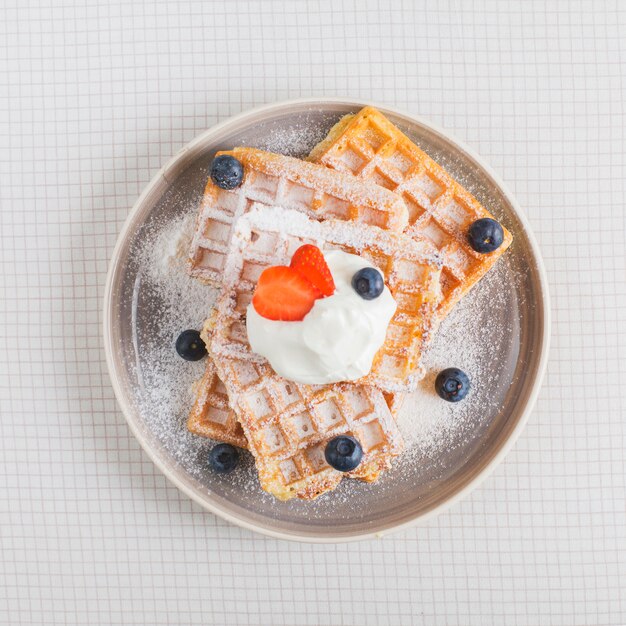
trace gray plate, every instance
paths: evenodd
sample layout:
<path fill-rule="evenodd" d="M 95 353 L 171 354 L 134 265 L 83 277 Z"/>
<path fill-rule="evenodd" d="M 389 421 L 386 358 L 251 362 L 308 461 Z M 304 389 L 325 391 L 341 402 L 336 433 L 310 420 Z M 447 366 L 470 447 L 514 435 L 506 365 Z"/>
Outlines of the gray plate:
<path fill-rule="evenodd" d="M 485 322 L 508 330 L 491 359 L 490 377 L 481 389 L 493 400 L 488 405 L 476 404 L 473 433 L 462 432 L 436 457 L 404 462 L 402 457 L 378 483 L 369 486 L 348 480 L 335 492 L 310 503 L 295 501 L 282 504 L 261 491 L 255 482 L 253 465 L 248 459 L 235 477 L 219 477 L 207 470 L 203 458 L 211 443 L 186 433 L 184 423 L 191 394 L 172 410 L 171 421 L 154 423 L 144 388 L 156 383 L 142 373 L 149 364 L 153 371 L 157 344 L 171 346 L 172 337 L 154 293 L 142 279 L 141 252 L 168 223 L 197 204 L 205 184 L 209 164 L 216 150 L 247 145 L 303 156 L 344 113 L 357 111 L 364 103 L 342 100 L 303 100 L 276 104 L 246 113 L 213 128 L 183 149 L 153 180 L 137 202 L 119 238 L 110 267 L 105 298 L 105 345 L 110 373 L 118 401 L 136 437 L 155 463 L 176 485 L 205 508 L 237 524 L 282 538 L 315 541 L 348 540 L 381 534 L 428 517 L 467 493 L 499 462 L 521 430 L 537 395 L 548 352 L 549 311 L 546 281 L 537 246 L 525 220 L 511 196 L 477 155 L 422 120 L 379 106 L 385 114 L 466 187 L 514 233 L 514 244 L 498 263 L 501 280 L 483 282 L 477 289 L 498 289 L 500 306 L 485 312 Z M 183 384 L 190 385 L 202 370 L 200 365 L 184 370 Z M 190 323 L 202 317 L 203 311 L 191 312 Z"/>

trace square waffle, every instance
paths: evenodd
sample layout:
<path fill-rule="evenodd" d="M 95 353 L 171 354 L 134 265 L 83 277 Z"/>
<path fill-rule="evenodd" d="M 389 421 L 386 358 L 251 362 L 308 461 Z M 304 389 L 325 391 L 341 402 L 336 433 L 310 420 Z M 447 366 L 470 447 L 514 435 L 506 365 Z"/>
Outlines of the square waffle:
<path fill-rule="evenodd" d="M 269 208 L 256 204 L 252 211 L 238 221 L 235 227 L 230 254 L 234 268 L 225 268 L 225 283 L 230 281 L 226 274 L 234 271 L 238 277 L 234 289 L 236 319 L 228 329 L 229 339 L 233 341 L 231 350 L 238 350 L 239 354 L 250 354 L 245 325 L 245 313 L 260 275 L 268 266 L 288 265 L 295 251 L 303 244 L 312 244 L 323 250 L 338 249 L 361 256 L 380 269 L 397 305 L 397 309 L 388 326 L 385 342 L 375 357 L 370 373 L 358 381 L 373 385 L 386 392 L 413 391 L 423 375 L 420 364 L 422 352 L 436 325 L 437 319 L 435 313 L 441 299 L 440 282 L 440 261 L 434 246 L 426 241 L 414 241 L 404 235 L 351 223 L 334 220 L 319 222 L 311 220 L 302 214 L 276 207 Z M 252 360 L 265 361 L 261 356 L 251 353 Z"/>
<path fill-rule="evenodd" d="M 375 184 L 357 180 L 351 175 L 333 171 L 325 167 L 290 157 L 270 153 L 250 148 L 236 148 L 232 151 L 217 153 L 232 155 L 244 165 L 244 178 L 241 186 L 231 191 L 218 188 L 209 177 L 199 211 L 188 263 L 190 274 L 208 283 L 219 286 L 231 235 L 233 225 L 255 202 L 300 211 L 316 219 L 336 218 L 350 220 L 363 225 L 372 225 L 400 232 L 407 226 L 408 213 L 402 199 L 395 194 Z"/>
<path fill-rule="evenodd" d="M 214 362 L 255 457 L 260 480 L 264 489 L 281 499 L 296 497 L 313 498 L 335 487 L 344 475 L 329 467 L 324 458 L 325 445 L 332 437 L 349 433 L 356 437 L 363 447 L 364 457 L 360 466 L 347 475 L 373 481 L 402 449 L 402 440 L 384 395 L 379 389 L 366 384 L 342 383 L 323 385 L 301 385 L 278 376 L 261 356 L 252 353 L 247 338 L 245 315 L 259 275 L 267 267 L 285 262 L 304 243 L 368 253 L 387 269 L 387 281 L 393 274 L 399 285 L 405 276 L 399 270 L 409 258 L 429 279 L 426 284 L 438 284 L 438 266 L 425 264 L 423 256 L 433 248 L 427 245 L 423 248 L 404 237 L 344 222 L 316 222 L 299 213 L 259 205 L 237 222 L 226 262 L 222 295 L 219 300 L 212 330 L 203 334 Z M 389 250 L 391 240 L 405 242 L 411 254 L 396 243 L 401 253 Z M 428 299 L 420 307 L 429 307 Z M 379 379 L 385 370 L 381 365 Z"/>
<path fill-rule="evenodd" d="M 247 449 L 248 445 L 245 435 L 234 411 L 230 405 L 226 388 L 219 377 L 212 358 L 208 357 L 205 371 L 202 378 L 195 384 L 194 390 L 196 398 L 187 421 L 187 428 L 192 434 L 213 439 L 219 442 L 225 442 L 241 448 Z M 394 419 L 401 407 L 404 394 L 396 393 L 383 393 L 385 400 Z"/>
<path fill-rule="evenodd" d="M 248 445 L 245 435 L 235 412 L 231 407 L 226 388 L 219 377 L 214 363 L 211 357 L 207 357 L 207 364 L 203 377 L 194 384 L 195 400 L 187 421 L 187 428 L 192 434 L 213 439 L 219 442 L 229 443 L 238 447 L 247 449 Z M 404 394 L 385 392 L 383 395 L 392 415 L 395 419 L 402 405 Z M 205 322 L 202 332 L 205 343 L 209 344 L 212 331 L 215 321 L 215 310 Z"/>
<path fill-rule="evenodd" d="M 345 116 L 331 130 L 328 136 L 311 151 L 309 159 L 339 171 L 351 173 L 362 180 L 373 182 L 396 193 L 404 199 L 409 213 L 409 225 L 405 232 L 413 238 L 430 240 L 440 252 L 443 260 L 441 279 L 443 298 L 439 306 L 438 314 L 442 319 L 473 285 L 477 283 L 512 243 L 512 234 L 504 228 L 504 241 L 496 251 L 486 254 L 477 253 L 469 244 L 466 232 L 473 221 L 482 218 L 494 218 L 472 195 L 375 108 L 366 107 L 357 114 Z"/>

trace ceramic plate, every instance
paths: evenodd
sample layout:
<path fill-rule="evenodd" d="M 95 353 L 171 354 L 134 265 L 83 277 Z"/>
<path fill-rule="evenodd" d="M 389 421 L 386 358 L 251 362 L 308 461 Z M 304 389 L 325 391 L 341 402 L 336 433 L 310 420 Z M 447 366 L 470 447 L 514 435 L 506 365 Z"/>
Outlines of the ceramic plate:
<path fill-rule="evenodd" d="M 188 434 L 184 423 L 193 397 L 190 386 L 202 373 L 202 363 L 190 364 L 177 357 L 172 348 L 177 332 L 202 323 L 214 293 L 182 275 L 174 280 L 167 273 L 181 270 L 167 265 L 168 244 L 175 245 L 173 225 L 189 223 L 205 186 L 209 164 L 215 152 L 242 144 L 304 157 L 343 114 L 357 111 L 367 103 L 347 100 L 310 99 L 280 103 L 247 112 L 210 129 L 179 152 L 150 183 L 133 208 L 114 250 L 106 286 L 104 325 L 106 357 L 117 399 L 135 436 L 160 470 L 178 487 L 206 509 L 234 523 L 272 536 L 310 541 L 342 541 L 380 535 L 434 515 L 476 486 L 501 460 L 519 434 L 533 406 L 545 367 L 549 338 L 549 308 L 546 279 L 537 246 L 521 209 L 492 171 L 472 151 L 422 119 L 381 106 L 383 112 L 467 188 L 514 233 L 514 243 L 489 275 L 465 298 L 442 327 L 426 365 L 431 369 L 418 396 L 408 400 L 400 420 L 411 446 L 378 483 L 368 485 L 345 479 L 339 489 L 312 502 L 278 502 L 259 488 L 249 457 L 232 475 L 218 476 L 207 469 L 206 454 L 213 442 Z M 432 381 L 436 368 L 459 365 L 471 371 L 473 391 L 461 407 L 452 409 L 432 394 Z"/>

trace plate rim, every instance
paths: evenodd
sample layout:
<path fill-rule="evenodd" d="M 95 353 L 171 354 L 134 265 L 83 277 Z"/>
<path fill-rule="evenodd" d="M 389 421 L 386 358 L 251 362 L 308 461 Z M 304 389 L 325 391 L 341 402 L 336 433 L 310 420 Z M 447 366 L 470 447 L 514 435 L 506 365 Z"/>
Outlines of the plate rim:
<path fill-rule="evenodd" d="M 176 152 L 151 179 L 133 205 L 117 238 L 108 266 L 103 299 L 103 337 L 107 369 L 116 400 L 132 433 L 142 448 L 161 473 L 181 491 L 206 510 L 237 526 L 277 539 L 314 543 L 340 543 L 378 538 L 422 524 L 440 514 L 465 498 L 488 478 L 509 452 L 523 431 L 534 408 L 542 385 L 548 361 L 551 336 L 551 310 L 547 275 L 539 246 L 525 214 L 508 187 L 478 153 L 444 129 L 418 115 L 386 104 L 344 97 L 311 97 L 284 100 L 248 109 L 226 119 L 201 133 Z M 489 462 L 462 488 L 433 508 L 408 520 L 381 530 L 354 532 L 335 536 L 323 535 L 317 536 L 314 531 L 306 534 L 281 532 L 258 524 L 221 507 L 208 496 L 197 492 L 177 477 L 161 460 L 134 417 L 129 398 L 125 395 L 113 354 L 112 328 L 113 318 L 111 307 L 113 282 L 119 265 L 120 255 L 132 228 L 146 200 L 161 182 L 170 183 L 167 175 L 183 159 L 215 134 L 248 118 L 298 105 L 320 106 L 326 104 L 342 104 L 353 107 L 373 106 L 379 110 L 407 118 L 437 133 L 471 158 L 491 177 L 519 219 L 529 243 L 538 274 L 542 309 L 541 323 L 542 337 L 535 377 L 518 421 Z"/>

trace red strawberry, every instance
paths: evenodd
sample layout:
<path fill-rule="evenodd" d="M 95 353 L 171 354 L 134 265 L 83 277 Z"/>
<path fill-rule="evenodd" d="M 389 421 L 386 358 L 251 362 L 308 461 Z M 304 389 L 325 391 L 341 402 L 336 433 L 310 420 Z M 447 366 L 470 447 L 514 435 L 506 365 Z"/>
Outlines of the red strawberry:
<path fill-rule="evenodd" d="M 309 244 L 305 244 L 296 250 L 289 265 L 321 292 L 323 296 L 329 296 L 333 294 L 335 290 L 335 286 L 331 272 L 320 249 L 313 245 Z"/>
<path fill-rule="evenodd" d="M 266 319 L 281 321 L 301 321 L 313 306 L 316 299 L 322 297 L 320 291 L 292 268 L 284 266 L 274 266 L 264 270 L 259 278 L 253 297 L 252 303 L 257 313 Z"/>

